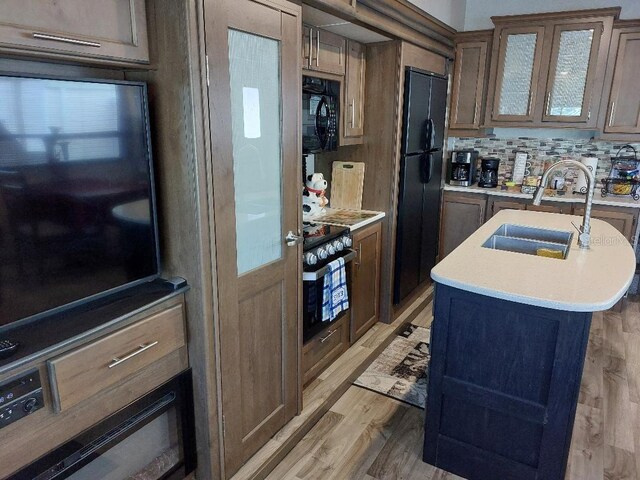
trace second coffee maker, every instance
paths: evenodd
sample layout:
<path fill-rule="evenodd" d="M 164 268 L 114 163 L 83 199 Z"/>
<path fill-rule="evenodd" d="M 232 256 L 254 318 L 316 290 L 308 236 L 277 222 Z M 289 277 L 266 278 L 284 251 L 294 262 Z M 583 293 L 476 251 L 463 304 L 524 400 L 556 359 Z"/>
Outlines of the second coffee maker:
<path fill-rule="evenodd" d="M 498 171 L 500 162 L 499 158 L 492 157 L 489 157 L 481 159 L 481 167 L 478 185 L 479 187 L 488 188 L 494 188 L 498 186 Z"/>

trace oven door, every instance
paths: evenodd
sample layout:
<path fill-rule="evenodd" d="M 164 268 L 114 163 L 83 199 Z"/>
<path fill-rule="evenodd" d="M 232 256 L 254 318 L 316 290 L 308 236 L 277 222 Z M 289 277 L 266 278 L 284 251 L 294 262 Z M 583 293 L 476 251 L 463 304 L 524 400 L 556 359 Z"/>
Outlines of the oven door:
<path fill-rule="evenodd" d="M 81 480 L 182 480 L 195 469 L 195 445 L 191 374 L 188 370 L 147 395 L 104 420 L 100 423 L 12 476 L 9 480 L 60 480 L 64 479 Z"/>
<path fill-rule="evenodd" d="M 303 342 L 305 343 L 311 339 L 324 328 L 332 322 L 322 321 L 322 308 L 324 297 L 324 283 L 325 277 L 328 272 L 328 267 L 325 265 L 317 270 L 303 273 Z M 356 252 L 352 250 L 346 250 L 342 256 L 346 265 L 356 257 Z M 347 293 L 351 302 L 351 276 L 350 269 L 346 267 L 347 285 Z M 333 320 L 336 321 L 340 316 Z M 333 258 L 338 258 L 339 255 Z"/>

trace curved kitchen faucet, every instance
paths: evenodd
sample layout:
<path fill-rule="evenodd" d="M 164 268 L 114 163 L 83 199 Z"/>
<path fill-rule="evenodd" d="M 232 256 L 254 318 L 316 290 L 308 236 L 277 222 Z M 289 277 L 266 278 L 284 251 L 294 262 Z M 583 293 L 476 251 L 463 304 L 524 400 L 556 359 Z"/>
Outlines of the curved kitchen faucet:
<path fill-rule="evenodd" d="M 589 248 L 590 242 L 590 221 L 593 198 L 594 194 L 595 180 L 593 172 L 586 166 L 582 163 L 575 160 L 563 160 L 554 164 L 544 172 L 542 179 L 533 197 L 533 205 L 540 205 L 549 177 L 552 171 L 562 167 L 578 168 L 584 172 L 587 180 L 587 193 L 585 209 L 582 225 L 578 227 L 574 224 L 579 233 L 578 244 L 581 248 Z"/>

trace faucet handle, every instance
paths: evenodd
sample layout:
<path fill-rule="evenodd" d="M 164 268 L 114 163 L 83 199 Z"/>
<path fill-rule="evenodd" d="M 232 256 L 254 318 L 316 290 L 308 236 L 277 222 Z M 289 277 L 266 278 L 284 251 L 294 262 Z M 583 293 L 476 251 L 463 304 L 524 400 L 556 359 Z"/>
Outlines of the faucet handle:
<path fill-rule="evenodd" d="M 578 238 L 578 243 L 581 249 L 582 248 L 589 248 L 590 242 L 590 232 L 585 230 L 582 226 L 577 226 L 572 220 L 571 223 L 578 232 L 579 233 Z"/>

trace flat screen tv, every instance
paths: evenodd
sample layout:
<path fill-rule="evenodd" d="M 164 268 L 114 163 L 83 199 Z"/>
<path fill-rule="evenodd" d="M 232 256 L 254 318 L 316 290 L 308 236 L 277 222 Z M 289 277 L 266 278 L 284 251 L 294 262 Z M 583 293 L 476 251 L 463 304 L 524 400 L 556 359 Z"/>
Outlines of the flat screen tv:
<path fill-rule="evenodd" d="M 9 325 L 37 318 L 157 277 L 159 270 L 159 259 L 146 87 L 144 83 L 95 80 L 78 80 L 0 75 L 0 332 Z"/>

